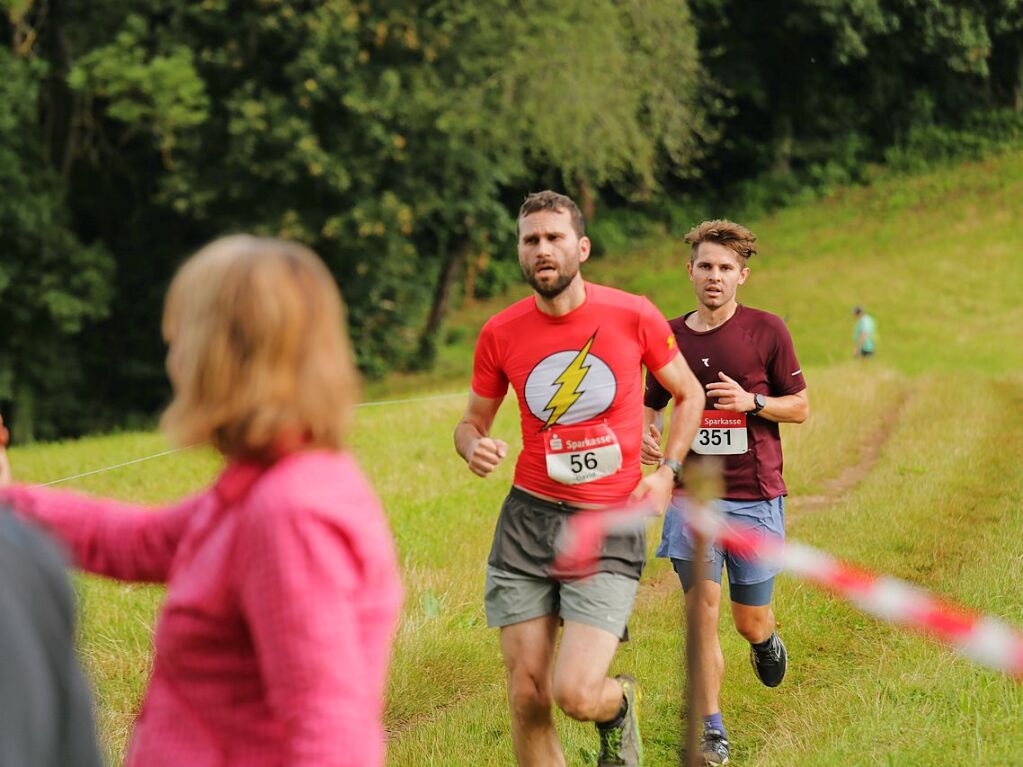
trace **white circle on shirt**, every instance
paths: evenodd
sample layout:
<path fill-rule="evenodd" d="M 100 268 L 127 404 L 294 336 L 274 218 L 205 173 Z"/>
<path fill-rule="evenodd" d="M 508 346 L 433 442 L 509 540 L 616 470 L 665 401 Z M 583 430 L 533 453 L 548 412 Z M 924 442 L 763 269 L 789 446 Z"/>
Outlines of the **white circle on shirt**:
<path fill-rule="evenodd" d="M 611 369 L 603 360 L 591 353 L 569 370 L 580 352 L 568 350 L 554 353 L 545 358 L 535 366 L 528 376 L 525 385 L 525 399 L 531 413 L 546 425 L 570 425 L 588 420 L 606 411 L 611 405 L 616 394 L 617 382 Z"/>

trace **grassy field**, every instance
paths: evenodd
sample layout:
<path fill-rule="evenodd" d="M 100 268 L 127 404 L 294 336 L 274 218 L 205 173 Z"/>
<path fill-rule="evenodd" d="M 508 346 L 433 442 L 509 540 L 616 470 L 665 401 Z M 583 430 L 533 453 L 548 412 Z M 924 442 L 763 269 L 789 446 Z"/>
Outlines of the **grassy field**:
<path fill-rule="evenodd" d="M 763 246 L 742 300 L 786 317 L 808 377 L 813 414 L 806 424 L 785 429 L 790 535 L 853 562 L 904 578 L 1023 627 L 1023 264 L 1016 254 L 1023 245 L 1023 154 L 914 178 L 886 179 L 751 223 Z M 463 309 L 437 377 L 397 383 L 393 391 L 453 396 L 361 409 L 353 448 L 382 496 L 398 541 L 408 595 L 391 674 L 387 718 L 392 766 L 512 765 L 497 633 L 485 629 L 482 606 L 483 567 L 498 506 L 511 479 L 511 463 L 485 481 L 474 478 L 452 452 L 451 431 L 462 410 L 474 330 L 504 300 Z M 722 636 L 727 668 L 722 700 L 736 765 L 1023 765 L 1023 691 L 1011 681 L 969 664 L 925 639 L 896 631 L 805 585 L 782 576 L 777 589 L 777 612 L 791 657 L 790 675 L 776 691 L 760 687 L 748 666 L 746 645 L 723 618 Z M 151 627 L 162 591 L 80 577 L 82 653 L 96 687 L 102 735 L 111 762 L 121 755 L 149 668 Z M 654 560 L 644 575 L 629 642 L 616 659 L 615 671 L 637 674 L 644 688 L 643 718 L 649 766 L 676 764 L 682 691 L 679 589 L 669 568 Z M 149 503 L 174 498 L 211 480 L 221 464 L 210 451 L 193 449 L 74 481 L 67 486 Z M 679 244 L 662 241 L 592 263 L 588 277 L 649 295 L 671 316 L 692 306 Z M 47 481 L 166 449 L 158 434 L 126 434 L 12 451 L 14 470 L 23 481 Z M 851 361 L 852 304 L 863 303 L 880 324 L 879 355 L 868 362 Z M 592 728 L 558 719 L 570 765 L 594 764 L 595 739 Z M 516 445 L 517 412 L 509 400 L 494 431 Z"/>

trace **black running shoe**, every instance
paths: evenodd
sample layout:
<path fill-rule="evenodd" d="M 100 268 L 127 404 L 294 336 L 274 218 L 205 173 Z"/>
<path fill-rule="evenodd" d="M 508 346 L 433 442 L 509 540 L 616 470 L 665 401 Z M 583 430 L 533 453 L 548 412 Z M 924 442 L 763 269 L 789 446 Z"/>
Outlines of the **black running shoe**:
<path fill-rule="evenodd" d="M 755 673 L 764 685 L 770 687 L 776 687 L 781 683 L 785 675 L 787 667 L 787 653 L 784 645 L 777 633 L 772 633 L 767 648 L 761 650 L 751 645 L 750 659 Z"/>
<path fill-rule="evenodd" d="M 729 761 L 730 750 L 729 743 L 722 732 L 716 729 L 708 728 L 703 731 L 700 741 L 700 753 L 705 765 L 727 765 Z"/>

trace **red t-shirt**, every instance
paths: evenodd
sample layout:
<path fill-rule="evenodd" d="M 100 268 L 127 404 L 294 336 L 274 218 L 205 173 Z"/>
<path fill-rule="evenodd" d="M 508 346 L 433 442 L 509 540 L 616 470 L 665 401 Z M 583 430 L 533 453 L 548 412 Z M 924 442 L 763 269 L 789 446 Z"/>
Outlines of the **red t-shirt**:
<path fill-rule="evenodd" d="M 705 332 L 692 330 L 685 323 L 687 315 L 670 320 L 670 324 L 685 359 L 703 386 L 721 380 L 717 374 L 721 371 L 738 382 L 746 391 L 771 396 L 791 395 L 804 390 L 806 386 L 790 335 L 781 317 L 738 304 L 733 316 L 720 326 Z M 756 500 L 773 498 L 787 493 L 782 473 L 784 463 L 778 423 L 748 414 L 747 419 L 748 451 L 741 454 L 724 456 L 725 476 L 725 499 Z M 645 405 L 659 411 L 666 406 L 671 398 L 656 379 L 647 375 Z M 715 398 L 707 397 L 707 410 L 714 409 Z"/>
<path fill-rule="evenodd" d="M 488 320 L 476 344 L 472 390 L 483 398 L 502 399 L 510 383 L 517 393 L 520 408 L 523 449 L 517 460 L 514 483 L 526 490 L 572 503 L 614 504 L 623 501 L 641 479 L 639 458 L 642 436 L 642 365 L 655 372 L 670 362 L 677 354 L 675 337 L 662 314 L 648 299 L 604 286 L 586 283 L 586 302 L 568 314 L 554 318 L 539 311 L 532 296 L 517 302 Z M 588 468 L 604 464 L 610 438 L 619 444 L 621 455 L 620 467 L 614 473 L 586 481 Z M 551 455 L 557 455 L 563 469 L 578 468 L 583 481 L 569 484 L 551 478 Z"/>

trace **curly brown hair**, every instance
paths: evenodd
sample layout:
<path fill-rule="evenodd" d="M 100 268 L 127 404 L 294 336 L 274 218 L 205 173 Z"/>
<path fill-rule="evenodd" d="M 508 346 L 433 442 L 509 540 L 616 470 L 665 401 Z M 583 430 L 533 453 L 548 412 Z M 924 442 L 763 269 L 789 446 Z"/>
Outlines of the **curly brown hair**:
<path fill-rule="evenodd" d="M 684 238 L 685 242 L 692 246 L 690 257 L 690 263 L 695 259 L 700 244 L 704 242 L 715 242 L 733 251 L 738 256 L 740 267 L 745 267 L 746 260 L 757 253 L 756 236 L 752 231 L 741 225 L 728 220 L 717 219 L 702 222 L 689 231 Z"/>

